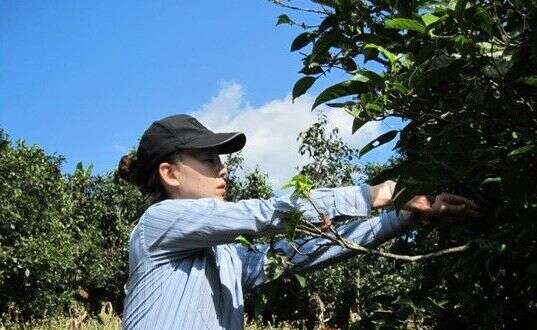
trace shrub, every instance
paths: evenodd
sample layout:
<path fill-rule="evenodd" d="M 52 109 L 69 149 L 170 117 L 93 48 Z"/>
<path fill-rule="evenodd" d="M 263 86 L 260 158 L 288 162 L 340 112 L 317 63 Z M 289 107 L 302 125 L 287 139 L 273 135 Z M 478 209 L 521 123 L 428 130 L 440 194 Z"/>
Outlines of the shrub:
<path fill-rule="evenodd" d="M 95 311 L 99 310 L 101 301 L 112 301 L 116 310 L 121 309 L 124 294 L 123 287 L 127 277 L 127 244 L 130 228 L 139 215 L 143 201 L 135 188 L 115 179 L 113 175 L 91 176 L 91 168 L 85 168 L 80 164 L 72 175 L 62 175 L 60 169 L 63 160 L 61 156 L 47 154 L 38 146 L 27 146 L 22 140 L 12 145 L 4 134 L 0 153 L 0 202 L 2 206 L 0 211 L 0 310 L 4 313 L 14 314 L 22 319 L 37 318 L 52 314 L 61 314 L 67 311 L 73 300 L 79 300 Z"/>

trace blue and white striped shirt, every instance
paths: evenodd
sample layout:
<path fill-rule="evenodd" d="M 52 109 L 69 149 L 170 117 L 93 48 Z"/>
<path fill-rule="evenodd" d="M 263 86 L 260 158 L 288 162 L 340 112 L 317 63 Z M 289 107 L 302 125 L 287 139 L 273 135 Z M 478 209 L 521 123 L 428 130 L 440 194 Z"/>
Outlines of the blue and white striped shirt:
<path fill-rule="evenodd" d="M 129 278 L 123 314 L 123 325 L 125 329 L 243 329 L 243 292 L 265 283 L 264 265 L 267 251 L 272 248 L 288 255 L 293 265 L 293 271 L 302 271 L 325 266 L 351 255 L 350 251 L 338 246 L 323 245 L 326 239 L 314 238 L 305 241 L 301 248 L 305 255 L 297 254 L 285 239 L 277 242 L 272 246 L 260 245 L 254 251 L 233 242 L 238 235 L 247 234 L 257 237 L 285 232 L 282 216 L 285 212 L 294 209 L 304 210 L 304 216 L 318 223 L 318 215 L 309 202 L 298 200 L 286 195 L 265 200 L 245 200 L 235 203 L 210 198 L 194 199 L 169 199 L 155 204 L 147 209 L 131 233 L 129 245 Z M 313 201 L 331 218 L 338 216 L 370 217 L 371 205 L 368 185 L 313 190 L 311 194 Z M 400 218 L 393 211 L 365 220 L 357 220 L 337 227 L 337 232 L 360 245 L 375 246 L 398 234 L 408 221 Z"/>

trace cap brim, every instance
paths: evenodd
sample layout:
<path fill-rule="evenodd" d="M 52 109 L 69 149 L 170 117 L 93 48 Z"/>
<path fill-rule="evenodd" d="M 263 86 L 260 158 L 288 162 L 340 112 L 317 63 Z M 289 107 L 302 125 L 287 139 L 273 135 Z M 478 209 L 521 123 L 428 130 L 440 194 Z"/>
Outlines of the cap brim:
<path fill-rule="evenodd" d="M 219 154 L 227 154 L 239 151 L 243 148 L 246 142 L 246 137 L 244 133 L 236 132 L 230 133 L 215 133 L 203 136 L 194 140 L 189 143 L 187 147 L 192 149 L 211 148 L 216 148 Z"/>

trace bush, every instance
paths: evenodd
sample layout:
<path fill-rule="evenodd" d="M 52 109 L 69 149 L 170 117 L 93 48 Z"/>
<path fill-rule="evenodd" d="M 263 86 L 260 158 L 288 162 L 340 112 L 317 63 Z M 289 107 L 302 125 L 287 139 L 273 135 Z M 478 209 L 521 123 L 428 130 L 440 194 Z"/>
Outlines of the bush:
<path fill-rule="evenodd" d="M 131 227 L 142 209 L 143 201 L 135 188 L 115 179 L 113 175 L 91 176 L 91 168 L 84 169 L 80 163 L 73 175 L 62 175 L 60 169 L 63 160 L 61 156 L 47 154 L 37 146 L 29 146 L 20 141 L 13 145 L 2 133 L 0 156 L 0 202 L 3 206 L 0 210 L 0 309 L 3 313 L 2 317 L 18 317 L 23 320 L 65 313 L 74 300 L 79 300 L 94 311 L 99 310 L 102 301 L 112 301 L 116 310 L 121 310 L 124 296 L 123 286 L 127 278 L 127 242 Z"/>

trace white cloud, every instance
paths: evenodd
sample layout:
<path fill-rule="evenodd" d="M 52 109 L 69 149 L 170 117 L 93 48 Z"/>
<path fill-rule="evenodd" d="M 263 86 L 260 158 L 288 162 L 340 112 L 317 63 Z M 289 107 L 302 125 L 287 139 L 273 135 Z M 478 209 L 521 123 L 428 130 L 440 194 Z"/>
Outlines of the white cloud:
<path fill-rule="evenodd" d="M 263 171 L 267 172 L 273 186 L 277 189 L 296 172 L 296 167 L 303 164 L 307 161 L 299 155 L 297 137 L 299 132 L 304 130 L 316 121 L 316 114 L 310 110 L 314 100 L 312 96 L 307 94 L 292 102 L 290 95 L 280 99 L 273 100 L 258 107 L 251 107 L 245 99 L 242 87 L 236 83 L 225 83 L 216 97 L 192 114 L 202 123 L 215 132 L 238 131 L 244 132 L 247 137 L 247 143 L 243 151 L 246 167 L 251 169 L 259 164 Z M 322 109 L 327 116 L 330 126 L 339 128 L 343 140 L 353 146 L 360 147 L 381 134 L 379 122 L 368 123 L 355 134 L 351 136 L 351 129 L 352 117 L 340 109 L 325 108 Z"/>

